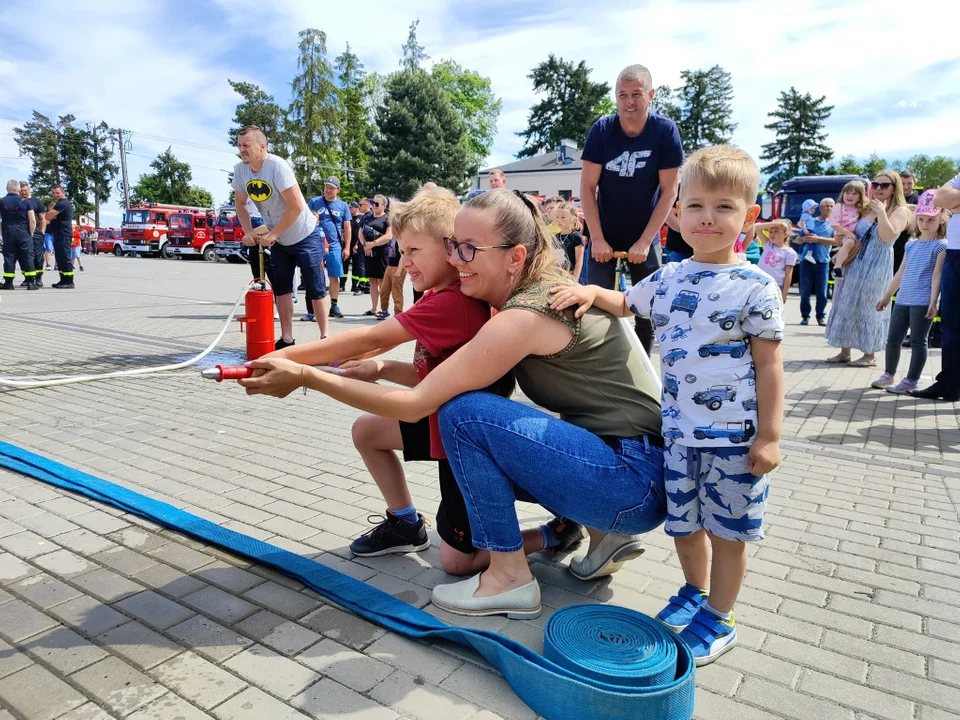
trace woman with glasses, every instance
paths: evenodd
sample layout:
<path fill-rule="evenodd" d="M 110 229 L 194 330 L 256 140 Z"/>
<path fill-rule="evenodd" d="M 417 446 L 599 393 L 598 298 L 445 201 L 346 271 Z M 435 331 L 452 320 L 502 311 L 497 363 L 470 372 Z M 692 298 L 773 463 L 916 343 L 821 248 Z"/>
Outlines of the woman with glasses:
<path fill-rule="evenodd" d="M 875 354 L 885 347 L 890 319 L 890 308 L 878 312 L 877 305 L 893 277 L 893 244 L 908 224 L 910 214 L 904 195 L 899 173 L 889 170 L 877 175 L 869 185 L 869 209 L 856 226 L 854 232 L 862 244 L 859 254 L 845 269 L 842 291 L 835 296 L 827 325 L 826 336 L 829 345 L 841 348 L 840 353 L 827 362 L 846 363 L 855 367 L 872 367 L 876 365 Z M 851 352 L 854 347 L 864 354 L 856 360 L 852 360 Z"/>
<path fill-rule="evenodd" d="M 382 195 L 375 195 L 372 204 L 372 215 L 361 220 L 362 225 L 361 230 L 366 262 L 366 274 L 370 284 L 371 309 L 365 312 L 364 316 L 375 316 L 379 318 L 378 305 L 381 285 L 387 266 L 386 247 L 393 240 L 393 236 L 386 213 L 387 207 L 387 199 Z"/>
<path fill-rule="evenodd" d="M 467 202 L 456 217 L 453 236 L 444 240 L 450 263 L 458 269 L 463 294 L 485 301 L 498 311 L 476 336 L 413 388 L 386 387 L 329 374 L 285 360 L 257 360 L 252 365 L 268 372 L 243 382 L 249 393 L 285 396 L 299 387 L 314 389 L 367 412 L 412 422 L 438 411 L 444 448 L 466 503 L 474 547 L 489 551 L 489 569 L 464 581 L 435 588 L 432 602 L 451 613 L 473 616 L 504 614 L 513 617 L 535 618 L 541 611 L 540 589 L 527 564 L 515 504 L 517 499 L 537 502 L 555 514 L 587 526 L 590 536 L 590 551 L 570 562 L 570 572 L 584 581 L 611 574 L 644 550 L 638 534 L 657 528 L 666 518 L 659 390 L 617 318 L 593 307 L 579 319 L 571 311 L 551 311 L 549 288 L 575 282 L 563 266 L 563 251 L 547 228 L 535 203 L 504 188 L 484 193 Z M 525 396 L 546 410 L 481 391 L 512 369 Z"/>

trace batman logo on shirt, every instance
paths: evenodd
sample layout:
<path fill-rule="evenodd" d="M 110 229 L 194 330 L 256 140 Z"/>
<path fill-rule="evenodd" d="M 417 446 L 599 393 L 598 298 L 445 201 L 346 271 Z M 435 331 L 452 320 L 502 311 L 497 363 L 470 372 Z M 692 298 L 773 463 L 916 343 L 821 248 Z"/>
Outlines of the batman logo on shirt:
<path fill-rule="evenodd" d="M 248 181 L 245 187 L 248 196 L 255 202 L 264 202 L 272 196 L 273 190 L 271 186 L 266 182 L 260 179 L 253 179 Z"/>

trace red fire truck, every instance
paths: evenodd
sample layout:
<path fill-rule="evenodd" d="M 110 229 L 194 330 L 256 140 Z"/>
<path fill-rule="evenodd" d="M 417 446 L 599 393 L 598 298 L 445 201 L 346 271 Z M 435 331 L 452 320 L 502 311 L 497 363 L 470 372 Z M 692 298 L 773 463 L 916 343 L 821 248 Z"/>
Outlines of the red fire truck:
<path fill-rule="evenodd" d="M 201 257 L 206 261 L 215 261 L 216 257 L 214 241 L 214 231 L 215 217 L 213 209 L 208 210 L 171 213 L 169 221 L 167 236 L 168 240 L 167 249 L 174 255 L 185 257 Z"/>
<path fill-rule="evenodd" d="M 168 247 L 169 243 L 167 236 L 171 214 L 194 211 L 205 213 L 208 209 L 196 207 L 145 202 L 129 208 L 125 213 L 122 225 L 122 235 L 124 243 L 130 251 L 156 257 L 161 256 L 167 258 L 173 257 L 172 248 Z"/>
<path fill-rule="evenodd" d="M 232 263 L 247 262 L 242 252 L 244 232 L 236 213 L 234 206 L 230 205 L 221 206 L 219 217 L 214 228 L 216 255 Z"/>

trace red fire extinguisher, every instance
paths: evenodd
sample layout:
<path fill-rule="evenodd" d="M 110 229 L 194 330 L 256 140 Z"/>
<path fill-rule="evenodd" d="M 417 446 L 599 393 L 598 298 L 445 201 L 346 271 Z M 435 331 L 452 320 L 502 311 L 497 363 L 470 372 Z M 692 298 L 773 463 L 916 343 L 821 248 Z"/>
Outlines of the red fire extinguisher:
<path fill-rule="evenodd" d="M 241 324 L 241 332 L 246 322 L 246 357 L 249 362 L 275 350 L 274 306 L 274 299 L 272 289 L 264 276 L 264 268 L 263 247 L 258 245 L 260 254 L 260 275 L 259 279 L 252 281 L 245 297 L 245 315 L 237 319 Z"/>

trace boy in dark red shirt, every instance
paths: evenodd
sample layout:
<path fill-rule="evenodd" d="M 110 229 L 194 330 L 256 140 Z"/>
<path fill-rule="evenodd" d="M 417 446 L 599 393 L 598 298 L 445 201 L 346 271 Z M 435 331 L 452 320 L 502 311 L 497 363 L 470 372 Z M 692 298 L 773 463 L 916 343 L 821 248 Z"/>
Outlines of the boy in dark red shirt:
<path fill-rule="evenodd" d="M 489 305 L 461 293 L 458 270 L 448 263 L 443 239 L 451 235 L 460 203 L 449 190 L 433 189 L 419 192 L 409 203 L 392 202 L 390 222 L 399 245 L 402 261 L 415 289 L 425 293 L 410 309 L 378 324 L 347 331 L 314 343 L 292 346 L 265 357 L 281 357 L 309 365 L 329 364 L 338 359 L 373 357 L 410 340 L 416 341 L 413 363 L 384 360 L 352 360 L 339 365 L 346 376 L 371 382 L 383 380 L 410 387 L 417 385 L 426 375 L 473 337 L 490 317 Z M 488 565 L 487 553 L 475 551 L 464 501 L 443 449 L 436 413 L 413 424 L 370 414 L 357 418 L 352 429 L 353 441 L 388 505 L 386 516 L 376 527 L 350 544 L 353 554 L 363 557 L 423 551 L 430 545 L 422 515 L 416 511 L 397 452 L 402 450 L 404 461 L 437 461 L 441 495 L 436 522 L 441 541 L 440 558 L 443 569 L 452 574 L 473 574 Z M 571 549 L 582 539 L 582 527 L 556 518 L 546 525 L 523 533 L 528 553 L 550 548 Z M 511 379 L 490 390 L 509 395 L 513 388 Z"/>

